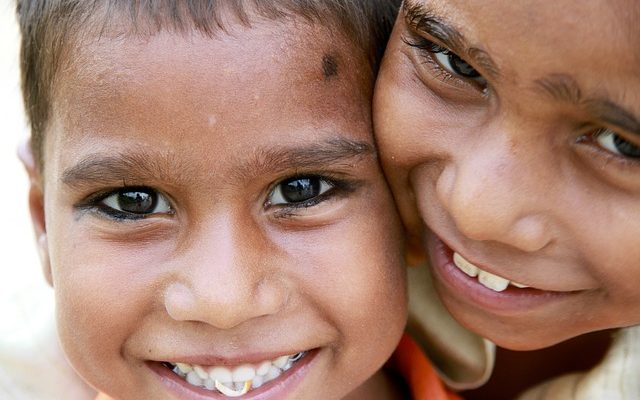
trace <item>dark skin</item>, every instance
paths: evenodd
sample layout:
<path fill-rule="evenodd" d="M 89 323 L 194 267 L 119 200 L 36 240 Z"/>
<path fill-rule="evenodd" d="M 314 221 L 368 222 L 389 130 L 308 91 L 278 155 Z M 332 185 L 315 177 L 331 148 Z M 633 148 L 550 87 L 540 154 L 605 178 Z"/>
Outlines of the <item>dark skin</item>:
<path fill-rule="evenodd" d="M 640 204 L 640 106 L 638 3 L 628 0 L 577 2 L 572 1 L 478 2 L 459 0 L 407 0 L 392 34 L 378 80 L 374 105 L 377 141 L 383 165 L 408 233 L 412 258 L 420 259 L 428 254 L 437 291 L 453 317 L 469 329 L 509 350 L 540 350 L 536 353 L 517 354 L 499 351 L 497 373 L 502 385 L 515 384 L 512 393 L 547 376 L 523 370 L 524 382 L 512 377 L 526 365 L 552 375 L 593 366 L 610 343 L 606 330 L 640 324 L 639 260 Z M 533 366 L 541 356 L 543 367 Z M 504 378 L 503 369 L 509 371 L 511 378 Z"/>

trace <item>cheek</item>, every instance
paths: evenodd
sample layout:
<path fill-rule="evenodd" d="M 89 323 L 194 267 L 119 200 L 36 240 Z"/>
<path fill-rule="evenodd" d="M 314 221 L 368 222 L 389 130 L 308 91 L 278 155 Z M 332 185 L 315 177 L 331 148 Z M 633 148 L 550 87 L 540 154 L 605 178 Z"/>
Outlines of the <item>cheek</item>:
<path fill-rule="evenodd" d="M 375 129 L 377 141 L 383 164 L 388 175 L 395 176 L 406 175 L 407 171 L 420 164 L 430 161 L 443 155 L 445 149 L 452 141 L 451 131 L 456 129 L 456 121 L 461 116 L 451 114 L 440 100 L 419 82 L 401 82 L 402 78 L 398 77 L 393 79 L 389 78 L 381 82 L 376 98 L 375 119 Z"/>
<path fill-rule="evenodd" d="M 61 342 L 71 362 L 79 373 L 94 384 L 104 381 L 106 370 L 112 378 L 122 372 L 122 353 L 129 334 L 134 331 L 148 313 L 153 304 L 153 280 L 148 275 L 150 271 L 146 262 L 148 257 L 142 252 L 136 252 L 134 257 L 131 252 L 115 248 L 103 242 L 90 240 L 90 236 L 69 234 L 63 238 L 54 236 L 52 266 L 54 276 L 57 319 Z"/>

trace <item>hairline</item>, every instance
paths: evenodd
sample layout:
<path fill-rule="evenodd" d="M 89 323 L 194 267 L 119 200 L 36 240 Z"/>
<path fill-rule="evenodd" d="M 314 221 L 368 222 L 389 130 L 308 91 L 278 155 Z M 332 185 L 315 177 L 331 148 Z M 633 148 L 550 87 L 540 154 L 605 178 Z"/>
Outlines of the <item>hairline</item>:
<path fill-rule="evenodd" d="M 140 3 L 136 2 L 138 7 L 127 7 L 129 2 L 116 0 L 98 1 L 77 1 L 74 6 L 63 10 L 62 2 L 55 1 L 48 14 L 39 10 L 21 10 L 22 4 L 34 9 L 35 0 L 19 0 L 17 9 L 21 24 L 22 35 L 21 64 L 24 101 L 31 126 L 32 149 L 38 169 L 44 169 L 44 142 L 50 127 L 53 107 L 55 103 L 62 69 L 69 67 L 73 59 L 73 51 L 86 40 L 94 40 L 115 27 L 122 29 L 125 41 L 128 37 L 151 37 L 165 31 L 188 35 L 195 33 L 213 38 L 220 33 L 228 34 L 228 28 L 242 24 L 250 28 L 252 24 L 264 21 L 280 21 L 288 19 L 302 19 L 312 24 L 321 23 L 342 32 L 345 39 L 352 41 L 356 49 L 360 49 L 367 58 L 374 74 L 379 63 L 378 54 L 381 38 L 376 37 L 378 20 L 359 26 L 357 18 L 368 15 L 344 15 L 338 12 L 340 2 L 309 2 L 284 1 L 277 3 L 266 3 L 257 1 L 233 2 L 180 2 L 177 10 L 155 10 L 150 7 L 140 10 Z M 371 5 L 369 12 L 375 9 L 379 16 L 384 16 L 383 7 L 390 7 L 394 0 Z M 197 7 L 208 3 L 210 13 L 205 18 L 188 7 Z M 56 14 L 67 13 L 60 21 L 56 20 Z M 41 12 L 40 19 L 27 14 Z M 352 12 L 364 12 L 354 6 Z"/>

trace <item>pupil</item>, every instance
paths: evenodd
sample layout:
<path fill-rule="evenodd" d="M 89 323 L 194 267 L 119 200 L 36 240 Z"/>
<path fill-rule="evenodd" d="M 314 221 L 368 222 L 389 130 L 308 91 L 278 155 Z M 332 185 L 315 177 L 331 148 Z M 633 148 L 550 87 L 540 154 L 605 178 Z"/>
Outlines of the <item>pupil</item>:
<path fill-rule="evenodd" d="M 154 210 L 157 200 L 157 195 L 142 191 L 128 191 L 126 192 L 121 192 L 118 197 L 118 204 L 123 211 L 138 214 L 145 214 L 150 213 Z"/>
<path fill-rule="evenodd" d="M 614 135 L 614 143 L 619 152 L 625 156 L 635 158 L 640 158 L 640 147 L 635 145 L 630 142 L 625 140 L 618 135 Z"/>
<path fill-rule="evenodd" d="M 283 197 L 286 201 L 295 203 L 307 200 L 317 196 L 320 188 L 320 181 L 316 178 L 298 178 L 290 181 L 285 182 L 281 190 Z"/>
<path fill-rule="evenodd" d="M 481 75 L 470 65 L 455 54 L 449 54 L 449 60 L 454 71 L 460 75 L 469 78 L 475 78 Z"/>

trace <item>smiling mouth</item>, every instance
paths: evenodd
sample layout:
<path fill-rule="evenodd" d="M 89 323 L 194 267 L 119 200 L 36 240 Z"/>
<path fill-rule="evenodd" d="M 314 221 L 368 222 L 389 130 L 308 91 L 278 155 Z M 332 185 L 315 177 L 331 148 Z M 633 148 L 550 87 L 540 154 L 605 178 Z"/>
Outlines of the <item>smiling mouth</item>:
<path fill-rule="evenodd" d="M 189 384 L 193 386 L 222 394 L 228 397 L 240 397 L 276 379 L 292 367 L 295 363 L 304 358 L 307 352 L 302 352 L 291 355 L 284 355 L 272 360 L 266 360 L 257 364 L 244 364 L 231 368 L 223 366 L 205 366 L 196 364 L 163 362 L 162 364 Z"/>
<path fill-rule="evenodd" d="M 521 289 L 528 288 L 530 287 L 519 283 L 518 283 L 488 272 L 481 269 L 467 260 L 458 253 L 454 251 L 453 254 L 453 263 L 457 268 L 468 276 L 473 278 L 477 278 L 478 282 L 485 287 L 497 292 L 501 292 L 505 290 L 510 286 Z"/>

